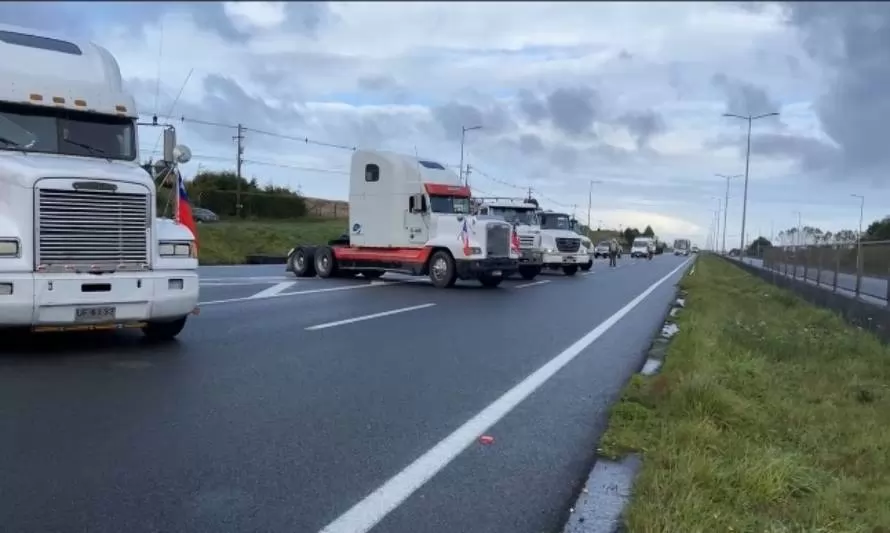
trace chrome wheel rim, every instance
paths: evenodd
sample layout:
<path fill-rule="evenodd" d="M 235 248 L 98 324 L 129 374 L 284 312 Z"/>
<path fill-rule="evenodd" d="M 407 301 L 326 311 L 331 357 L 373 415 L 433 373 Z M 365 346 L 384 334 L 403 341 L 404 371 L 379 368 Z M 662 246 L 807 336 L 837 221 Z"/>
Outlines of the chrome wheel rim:
<path fill-rule="evenodd" d="M 447 270 L 447 263 L 445 259 L 440 257 L 434 261 L 433 266 L 433 273 L 435 278 L 440 280 L 444 278 L 446 274 Z"/>

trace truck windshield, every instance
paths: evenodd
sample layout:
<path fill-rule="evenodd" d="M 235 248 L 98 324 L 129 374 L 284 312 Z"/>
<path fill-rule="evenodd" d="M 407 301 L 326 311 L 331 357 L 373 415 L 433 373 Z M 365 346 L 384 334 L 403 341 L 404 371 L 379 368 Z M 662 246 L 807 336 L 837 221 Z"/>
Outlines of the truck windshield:
<path fill-rule="evenodd" d="M 571 226 L 569 216 L 563 214 L 541 213 L 541 229 L 549 229 L 570 230 Z"/>
<path fill-rule="evenodd" d="M 469 198 L 465 197 L 444 196 L 438 195 L 430 195 L 430 207 L 432 212 L 438 213 L 469 214 L 470 202 Z"/>
<path fill-rule="evenodd" d="M 0 150 L 23 151 L 132 161 L 136 159 L 135 128 L 132 119 L 49 107 L 0 102 Z"/>
<path fill-rule="evenodd" d="M 636 239 L 635 241 L 634 239 L 632 246 L 635 247 L 646 247 L 648 246 L 650 241 L 646 240 L 642 240 Z"/>
<path fill-rule="evenodd" d="M 490 207 L 489 212 L 491 215 L 500 217 L 511 224 L 516 223 L 524 225 L 529 225 L 533 226 L 538 225 L 537 217 L 534 208 L 495 207 Z"/>

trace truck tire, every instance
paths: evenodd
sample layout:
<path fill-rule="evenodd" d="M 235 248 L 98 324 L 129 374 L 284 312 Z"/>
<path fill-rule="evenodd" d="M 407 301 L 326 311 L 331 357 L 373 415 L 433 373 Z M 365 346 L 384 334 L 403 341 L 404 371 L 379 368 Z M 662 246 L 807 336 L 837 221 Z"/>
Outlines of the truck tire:
<path fill-rule="evenodd" d="M 593 262 L 591 261 L 589 262 L 580 266 L 581 270 L 586 271 L 590 271 L 593 265 Z"/>
<path fill-rule="evenodd" d="M 519 273 L 524 280 L 532 281 L 534 278 L 541 273 L 542 268 L 538 266 L 519 266 Z"/>
<path fill-rule="evenodd" d="M 451 287 L 455 284 L 457 277 L 454 259 L 448 251 L 444 250 L 439 250 L 433 253 L 429 263 L 429 277 L 435 287 L 440 288 L 447 288 Z"/>
<path fill-rule="evenodd" d="M 337 274 L 336 261 L 332 249 L 328 246 L 319 246 L 315 252 L 314 265 L 318 276 L 322 278 L 328 278 Z"/>
<path fill-rule="evenodd" d="M 503 280 L 503 276 L 494 276 L 487 274 L 482 274 L 478 278 L 483 287 L 490 288 L 494 288 L 500 285 Z"/>
<path fill-rule="evenodd" d="M 298 247 L 293 253 L 289 260 L 291 264 L 292 270 L 297 277 L 312 277 L 316 275 L 313 250 L 302 247 Z"/>
<path fill-rule="evenodd" d="M 168 341 L 174 339 L 183 329 L 187 320 L 186 316 L 170 321 L 154 321 L 147 324 L 142 328 L 142 332 L 147 339 L 153 341 Z"/>
<path fill-rule="evenodd" d="M 364 278 L 371 280 L 379 279 L 386 271 L 380 270 L 363 270 L 362 274 Z"/>
<path fill-rule="evenodd" d="M 563 271 L 566 276 L 573 276 L 577 273 L 578 269 L 578 265 L 571 265 L 569 266 L 565 266 L 563 267 Z"/>

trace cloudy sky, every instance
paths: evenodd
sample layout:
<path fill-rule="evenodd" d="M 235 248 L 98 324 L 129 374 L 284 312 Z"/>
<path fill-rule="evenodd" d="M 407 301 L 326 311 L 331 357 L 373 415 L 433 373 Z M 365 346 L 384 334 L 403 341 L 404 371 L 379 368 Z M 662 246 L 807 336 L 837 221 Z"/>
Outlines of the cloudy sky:
<path fill-rule="evenodd" d="M 187 118 L 176 129 L 197 157 L 186 168 L 234 169 L 233 129 L 198 122 L 246 125 L 244 173 L 266 183 L 299 187 L 306 196 L 346 199 L 349 150 L 295 139 L 413 153 L 454 165 L 459 162 L 461 126 L 483 126 L 467 134 L 466 159 L 474 167 L 469 180 L 478 195 L 521 195 L 529 186 L 547 208 L 572 211 L 584 222 L 593 179 L 592 225 L 653 227 L 664 239 L 688 236 L 703 246 L 726 181 L 714 174 L 744 174 L 746 121 L 722 117 L 722 113 L 781 115 L 753 122 L 747 233 L 752 237 L 797 225 L 798 211 L 804 224 L 833 230 L 857 227 L 860 194 L 866 195 L 866 222 L 887 215 L 885 177 L 890 171 L 890 149 L 885 131 L 890 123 L 890 3 L 521 3 L 280 3 L 274 2 L 26 3 L 0 2 L 0 21 L 88 38 L 112 50 L 143 112 Z M 741 224 L 743 179 L 730 182 L 727 242 L 737 246 Z M 140 143 L 146 158 L 157 148 L 158 130 L 143 128 Z"/>

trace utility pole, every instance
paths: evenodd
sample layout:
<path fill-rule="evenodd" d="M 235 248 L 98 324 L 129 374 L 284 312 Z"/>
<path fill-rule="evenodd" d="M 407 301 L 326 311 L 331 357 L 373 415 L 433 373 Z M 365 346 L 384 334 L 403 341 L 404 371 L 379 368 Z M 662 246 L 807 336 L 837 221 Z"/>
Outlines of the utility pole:
<path fill-rule="evenodd" d="M 469 178 L 471 171 L 471 165 L 467 164 L 466 166 L 465 177 L 465 186 L 469 188 Z"/>
<path fill-rule="evenodd" d="M 723 228 L 721 252 L 726 255 L 726 233 L 727 223 L 728 203 L 730 184 L 730 180 L 734 178 L 739 178 L 743 175 L 731 175 L 715 174 L 715 176 L 723 178 L 726 180 L 725 198 L 723 208 L 724 210 L 723 215 Z"/>
<path fill-rule="evenodd" d="M 590 180 L 589 185 L 588 209 L 587 212 L 587 223 L 588 231 L 592 231 L 591 226 L 591 221 L 592 199 L 592 195 L 593 185 L 601 183 L 603 182 L 599 180 Z"/>
<path fill-rule="evenodd" d="M 856 257 L 857 273 L 861 267 L 862 229 L 864 214 L 864 202 L 865 198 L 864 195 L 851 194 L 852 197 L 857 197 L 860 201 L 860 208 L 859 227 L 857 237 L 857 252 Z M 858 285 L 860 281 L 860 276 L 857 275 L 857 294 L 858 292 Z"/>
<path fill-rule="evenodd" d="M 747 147 L 746 154 L 744 190 L 743 202 L 742 225 L 740 235 L 740 260 L 744 255 L 745 250 L 744 245 L 745 241 L 746 221 L 747 197 L 749 174 L 750 155 L 752 122 L 755 120 L 772 116 L 779 116 L 778 112 L 773 112 L 755 116 L 747 115 L 746 116 L 727 113 L 722 114 L 725 117 L 737 118 L 747 121 Z"/>
<path fill-rule="evenodd" d="M 242 206 L 241 199 L 241 185 L 242 175 L 243 153 L 244 127 L 240 122 L 237 126 L 237 135 L 233 138 L 236 142 L 237 149 L 236 162 L 236 174 L 237 178 L 236 183 L 236 217 L 241 219 L 241 210 Z"/>
<path fill-rule="evenodd" d="M 459 171 L 460 175 L 459 177 L 463 178 L 464 166 L 464 148 L 466 133 L 468 131 L 477 130 L 483 127 L 479 125 L 468 127 L 462 125 L 462 129 L 460 147 L 460 167 Z M 469 168 L 467 168 L 467 175 L 469 172 Z M 465 180 L 465 186 L 467 183 Z"/>

